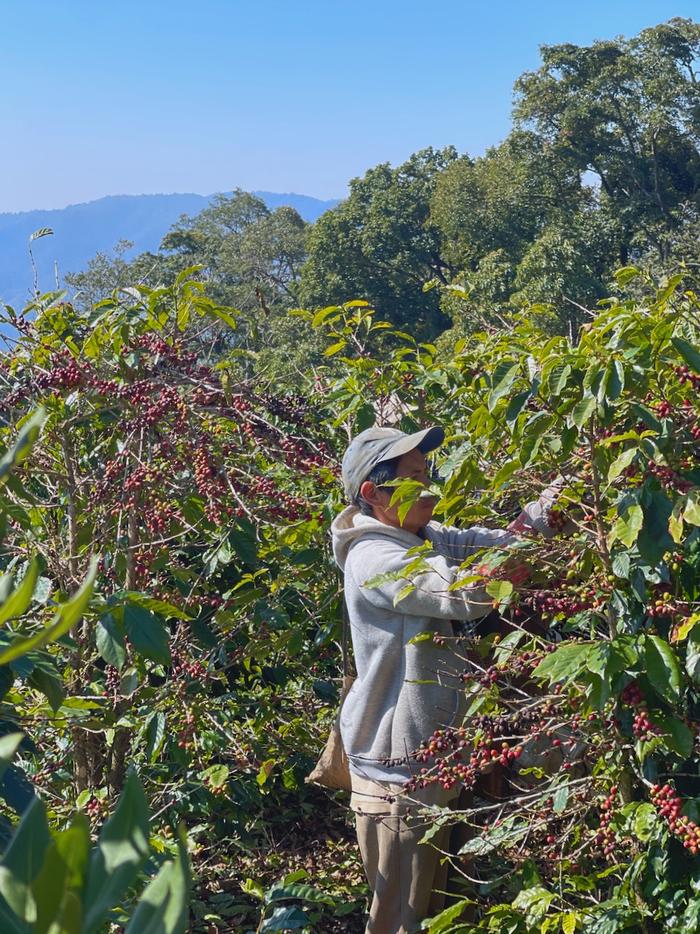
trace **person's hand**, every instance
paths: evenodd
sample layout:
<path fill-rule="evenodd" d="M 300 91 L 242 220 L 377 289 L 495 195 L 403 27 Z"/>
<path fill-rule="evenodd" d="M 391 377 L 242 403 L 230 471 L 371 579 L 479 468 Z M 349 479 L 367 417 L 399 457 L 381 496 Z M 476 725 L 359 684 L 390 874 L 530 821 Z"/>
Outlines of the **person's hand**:
<path fill-rule="evenodd" d="M 563 477 L 559 477 L 545 489 L 538 499 L 526 504 L 517 518 L 507 527 L 512 532 L 534 531 L 549 539 L 557 535 L 571 535 L 576 528 L 575 524 L 560 511 L 556 507 L 561 491 L 566 482 Z"/>

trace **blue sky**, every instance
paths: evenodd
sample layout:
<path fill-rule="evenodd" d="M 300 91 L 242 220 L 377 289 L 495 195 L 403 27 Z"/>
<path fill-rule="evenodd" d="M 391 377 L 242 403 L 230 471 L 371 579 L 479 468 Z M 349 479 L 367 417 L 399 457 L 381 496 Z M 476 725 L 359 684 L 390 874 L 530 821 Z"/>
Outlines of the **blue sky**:
<path fill-rule="evenodd" d="M 622 34 L 627 36 L 675 16 L 697 16 L 698 1 L 589 0 L 585 3 L 521 0 L 356 0 L 352 3 L 335 0 L 167 0 L 89 0 L 0 0 L 0 99 L 3 139 L 0 149 L 0 212 L 56 207 L 113 194 L 188 191 L 207 193 L 236 187 L 304 193 L 324 198 L 343 196 L 348 180 L 381 161 L 397 163 L 421 147 L 451 144 L 475 156 L 502 139 L 509 130 L 513 82 L 520 73 L 538 66 L 538 45 L 565 42 L 581 44 Z"/>

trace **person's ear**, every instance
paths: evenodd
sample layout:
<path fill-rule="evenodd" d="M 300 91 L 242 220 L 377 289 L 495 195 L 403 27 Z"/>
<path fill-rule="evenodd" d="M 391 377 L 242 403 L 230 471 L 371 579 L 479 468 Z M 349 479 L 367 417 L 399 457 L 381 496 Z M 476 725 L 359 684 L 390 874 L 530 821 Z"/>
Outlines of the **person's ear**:
<path fill-rule="evenodd" d="M 366 502 L 373 506 L 380 505 L 379 488 L 372 482 L 368 480 L 364 480 L 360 487 L 359 493 Z"/>

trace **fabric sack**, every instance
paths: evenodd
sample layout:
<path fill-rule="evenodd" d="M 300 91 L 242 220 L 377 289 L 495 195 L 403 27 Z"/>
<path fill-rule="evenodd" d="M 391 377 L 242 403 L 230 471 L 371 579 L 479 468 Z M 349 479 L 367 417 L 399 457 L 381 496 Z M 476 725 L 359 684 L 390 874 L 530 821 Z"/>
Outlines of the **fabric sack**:
<path fill-rule="evenodd" d="M 340 698 L 340 707 L 333 724 L 326 744 L 316 765 L 305 781 L 323 786 L 330 789 L 351 791 L 351 783 L 348 758 L 343 745 L 340 730 L 340 713 L 344 701 L 355 679 L 352 675 L 344 675 Z"/>

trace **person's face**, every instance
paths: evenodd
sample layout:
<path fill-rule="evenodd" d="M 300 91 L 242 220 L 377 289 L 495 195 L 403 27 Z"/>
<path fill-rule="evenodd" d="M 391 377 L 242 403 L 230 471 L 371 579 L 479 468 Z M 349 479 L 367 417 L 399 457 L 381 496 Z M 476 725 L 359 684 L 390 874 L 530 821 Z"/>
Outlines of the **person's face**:
<path fill-rule="evenodd" d="M 400 527 L 415 534 L 431 520 L 436 500 L 435 497 L 423 497 L 414 501 L 402 522 L 398 518 L 399 504 L 389 505 L 395 488 L 381 488 L 366 480 L 360 488 L 361 495 L 372 505 L 375 518 L 384 523 L 396 527 Z M 414 480 L 428 486 L 431 481 L 426 457 L 417 448 L 401 456 L 397 465 L 397 478 Z"/>

